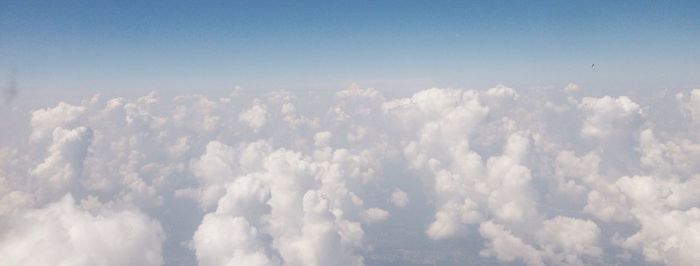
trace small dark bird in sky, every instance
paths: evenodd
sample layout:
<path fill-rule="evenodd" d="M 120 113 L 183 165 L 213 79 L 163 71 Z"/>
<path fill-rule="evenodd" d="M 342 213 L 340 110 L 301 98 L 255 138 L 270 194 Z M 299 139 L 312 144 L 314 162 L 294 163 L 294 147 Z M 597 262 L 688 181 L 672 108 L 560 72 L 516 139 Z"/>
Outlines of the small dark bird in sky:
<path fill-rule="evenodd" d="M 592 64 L 591 67 L 593 69 L 595 69 L 595 64 Z"/>

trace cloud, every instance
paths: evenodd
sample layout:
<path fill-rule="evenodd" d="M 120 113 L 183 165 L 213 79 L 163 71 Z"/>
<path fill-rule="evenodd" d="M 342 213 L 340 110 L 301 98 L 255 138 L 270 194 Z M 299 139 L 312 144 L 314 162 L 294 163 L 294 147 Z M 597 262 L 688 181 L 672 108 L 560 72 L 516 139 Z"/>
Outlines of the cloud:
<path fill-rule="evenodd" d="M 86 109 L 85 107 L 71 105 L 61 101 L 56 107 L 40 109 L 33 111 L 31 119 L 32 131 L 30 138 L 33 141 L 39 141 L 47 137 L 57 127 L 69 127 L 76 123 L 82 116 Z"/>
<path fill-rule="evenodd" d="M 396 188 L 395 188 L 391 195 L 390 199 L 391 203 L 397 207 L 401 207 L 402 208 L 407 206 L 409 202 L 409 198 L 407 193 L 400 189 Z"/>
<path fill-rule="evenodd" d="M 3 237 L 0 241 L 0 264 L 7 265 L 157 265 L 162 264 L 161 245 L 165 237 L 159 223 L 149 218 L 139 211 L 129 209 L 119 210 L 101 209 L 93 213 L 75 205 L 72 195 L 67 195 L 58 201 L 39 209 L 30 209 L 8 217 L 2 230 Z"/>
<path fill-rule="evenodd" d="M 370 208 L 365 211 L 364 216 L 364 220 L 369 223 L 373 223 L 380 222 L 386 220 L 389 216 L 389 212 L 385 210 L 378 208 Z"/>
<path fill-rule="evenodd" d="M 641 230 L 633 235 L 623 240 L 621 246 L 634 250 L 640 250 L 648 261 L 661 263 L 669 265 L 691 265 L 700 260 L 700 256 L 697 251 L 700 246 L 700 209 L 693 208 L 686 211 L 670 211 L 659 216 L 639 219 L 641 220 Z"/>
<path fill-rule="evenodd" d="M 248 110 L 244 112 L 239 116 L 239 121 L 247 123 L 248 127 L 249 126 L 256 131 L 260 130 L 265 124 L 267 120 L 267 109 L 265 105 L 258 103 L 260 102 L 255 102 L 253 106 Z"/>
<path fill-rule="evenodd" d="M 31 174 L 37 177 L 39 182 L 43 184 L 38 188 L 44 193 L 65 193 L 70 184 L 82 175 L 83 163 L 87 154 L 87 150 L 92 140 L 92 132 L 89 128 L 81 127 L 72 130 L 68 130 L 58 127 L 53 132 L 53 142 L 49 148 L 47 157 L 31 171 Z"/>
<path fill-rule="evenodd" d="M 8 124 L 10 140 L 1 142 L 0 153 L 0 264 L 110 264 L 299 265 L 430 264 L 447 262 L 458 248 L 461 261 L 541 265 L 642 264 L 692 265 L 697 260 L 700 195 L 700 146 L 696 111 L 699 89 L 674 94 L 590 95 L 570 84 L 566 89 L 518 89 L 501 85 L 481 90 L 433 88 L 391 97 L 375 89 L 354 86 L 337 92 L 285 92 L 256 93 L 240 90 L 224 95 L 184 95 L 165 97 L 153 92 L 137 98 L 68 99 L 47 107 L 16 106 L 18 123 Z"/>
<path fill-rule="evenodd" d="M 690 111 L 690 113 L 695 121 L 700 121 L 700 89 L 695 89 L 690 91 L 690 95 L 688 100 L 686 104 L 686 108 Z"/>
<path fill-rule="evenodd" d="M 616 132 L 620 132 L 629 126 L 631 122 L 630 117 L 640 114 L 641 110 L 639 105 L 631 100 L 629 97 L 623 96 L 616 98 L 605 96 L 600 98 L 584 97 L 580 102 L 579 109 L 585 112 L 587 116 L 583 124 L 581 131 L 582 136 L 593 138 L 605 138 Z"/>
<path fill-rule="evenodd" d="M 481 251 L 481 256 L 495 256 L 500 260 L 508 262 L 511 262 L 517 259 L 520 259 L 528 265 L 544 265 L 541 256 L 537 250 L 524 242 L 519 238 L 515 236 L 501 225 L 497 224 L 492 221 L 486 221 L 481 224 L 479 228 L 480 235 L 487 240 L 485 249 Z"/>
<path fill-rule="evenodd" d="M 569 83 L 563 90 L 568 93 L 571 93 L 576 92 L 580 89 L 578 85 L 573 83 Z"/>
<path fill-rule="evenodd" d="M 558 216 L 552 219 L 545 221 L 540 231 L 537 236 L 539 244 L 544 252 L 554 264 L 577 265 L 586 265 L 581 258 L 583 256 L 597 258 L 602 255 L 602 250 L 599 245 L 600 237 L 600 230 L 596 223 L 590 220 L 582 220 L 574 218 Z"/>
<path fill-rule="evenodd" d="M 259 238 L 257 230 L 249 224 L 245 218 L 239 217 L 223 216 L 216 214 L 207 214 L 193 237 L 194 246 L 196 251 L 197 259 L 200 265 L 249 265 L 253 266 L 274 265 L 279 265 L 280 261 L 273 261 L 267 256 Z"/>

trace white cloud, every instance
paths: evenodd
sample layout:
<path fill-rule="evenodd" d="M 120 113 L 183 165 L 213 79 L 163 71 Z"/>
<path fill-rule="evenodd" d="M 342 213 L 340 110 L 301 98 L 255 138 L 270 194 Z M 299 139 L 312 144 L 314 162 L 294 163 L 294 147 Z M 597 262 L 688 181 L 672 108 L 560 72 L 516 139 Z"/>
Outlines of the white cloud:
<path fill-rule="evenodd" d="M 297 265 L 362 265 L 367 263 L 420 264 L 427 258 L 446 257 L 445 240 L 475 242 L 463 253 L 485 263 L 512 262 L 516 264 L 579 265 L 647 262 L 691 266 L 697 260 L 700 195 L 700 142 L 696 131 L 700 90 L 684 91 L 674 95 L 592 96 L 570 84 L 564 89 L 518 90 L 502 85 L 482 90 L 432 88 L 401 97 L 389 97 L 376 90 L 354 86 L 336 93 L 295 93 L 281 91 L 259 94 L 239 90 L 226 96 L 186 95 L 169 98 L 153 93 L 133 99 L 63 99 L 74 103 L 33 110 L 19 105 L 17 123 L 7 125 L 16 136 L 0 145 L 0 248 L 0 264 L 108 264 Z M 435 241 L 435 247 L 416 254 L 408 244 Z M 104 235 L 75 232 L 72 228 L 98 228 Z M 94 239 L 127 237 L 119 245 Z M 51 252 L 33 253 L 35 247 L 50 248 Z M 69 198 L 59 199 L 70 192 L 78 204 Z M 406 254 L 397 257 L 395 250 L 405 250 Z"/>
<path fill-rule="evenodd" d="M 695 121 L 700 121 L 700 89 L 695 89 L 691 91 L 690 90 L 690 94 L 686 107 L 690 112 L 692 116 Z"/>
<path fill-rule="evenodd" d="M 640 250 L 648 261 L 661 263 L 669 265 L 693 265 L 700 261 L 700 254 L 696 251 L 700 249 L 700 209 L 693 208 L 686 211 L 673 211 L 650 217 L 641 217 L 641 230 L 623 241 L 621 246 L 635 250 Z"/>
<path fill-rule="evenodd" d="M 204 206 L 210 206 L 220 198 L 224 193 L 224 186 L 226 181 L 234 178 L 234 169 L 231 168 L 236 166 L 237 152 L 232 148 L 222 143 L 216 141 L 212 141 L 207 144 L 205 153 L 200 158 L 193 161 L 191 166 L 192 172 L 199 180 L 201 187 L 201 201 Z"/>
<path fill-rule="evenodd" d="M 255 228 L 251 226 L 245 218 L 239 217 L 224 216 L 214 213 L 206 215 L 198 229 L 193 236 L 193 242 L 199 264 L 204 266 L 209 265 L 249 265 L 253 266 L 276 265 L 280 264 L 279 260 L 272 259 L 267 256 L 262 242 L 259 238 L 258 232 Z"/>
<path fill-rule="evenodd" d="M 515 236 L 501 225 L 497 224 L 492 221 L 487 221 L 480 224 L 479 231 L 481 235 L 487 240 L 486 248 L 479 253 L 483 256 L 495 256 L 500 260 L 508 262 L 511 262 L 517 259 L 520 259 L 528 265 L 544 265 L 540 254 L 535 248 L 527 244 L 519 238 Z"/>
<path fill-rule="evenodd" d="M 268 212 L 269 207 L 266 202 L 270 199 L 270 192 L 268 186 L 259 180 L 260 177 L 255 175 L 247 175 L 238 178 L 233 182 L 229 183 L 226 188 L 226 194 L 218 200 L 218 204 L 217 213 L 223 213 L 235 216 L 241 216 L 258 217 Z"/>
<path fill-rule="evenodd" d="M 583 124 L 581 131 L 582 136 L 594 138 L 605 138 L 614 133 L 629 127 L 631 122 L 630 118 L 641 113 L 640 106 L 634 102 L 627 96 L 623 96 L 616 98 L 605 96 L 600 98 L 584 97 L 581 101 L 578 107 L 588 115 Z"/>
<path fill-rule="evenodd" d="M 577 91 L 579 90 L 579 86 L 578 85 L 573 83 L 569 83 L 563 90 L 568 93 L 578 92 Z"/>
<path fill-rule="evenodd" d="M 89 128 L 81 127 L 71 130 L 64 129 L 58 126 L 53 132 L 53 141 L 48 150 L 48 155 L 41 163 L 31 170 L 32 174 L 38 177 L 38 182 L 43 183 L 38 189 L 43 193 L 64 193 L 68 186 L 78 178 L 82 173 L 83 165 L 87 152 L 88 147 L 92 140 L 92 132 Z"/>
<path fill-rule="evenodd" d="M 363 215 L 366 222 L 368 223 L 372 223 L 381 222 L 389 218 L 389 212 L 385 210 L 378 208 L 370 208 L 365 211 L 364 215 Z"/>
<path fill-rule="evenodd" d="M 402 208 L 407 206 L 409 202 L 409 198 L 407 193 L 399 188 L 395 188 L 391 195 L 390 200 L 391 203 L 397 207 L 398 207 Z"/>
<path fill-rule="evenodd" d="M 544 252 L 554 264 L 581 265 L 586 265 L 581 257 L 585 256 L 597 258 L 601 256 L 602 250 L 599 246 L 600 234 L 600 230 L 596 224 L 592 221 L 559 216 L 552 219 L 545 221 L 541 230 L 538 234 L 538 241 Z"/>
<path fill-rule="evenodd" d="M 332 133 L 327 131 L 322 131 L 324 132 L 319 132 L 314 135 L 314 144 L 321 147 L 326 146 L 328 145 L 330 140 L 332 136 Z"/>
<path fill-rule="evenodd" d="M 75 205 L 73 198 L 69 195 L 41 209 L 33 209 L 11 216 L 7 221 L 0 240 L 0 264 L 6 265 L 162 265 L 161 245 L 165 237 L 159 223 L 149 218 L 139 211 L 127 209 L 121 210 L 102 209 L 95 213 L 88 212 Z"/>
<path fill-rule="evenodd" d="M 497 97 L 511 97 L 516 98 L 517 96 L 517 92 L 513 89 L 505 86 L 499 83 L 496 87 L 488 89 L 485 93 L 486 96 Z"/>
<path fill-rule="evenodd" d="M 255 131 L 259 130 L 266 124 L 267 120 L 267 107 L 259 102 L 256 101 L 250 109 L 240 114 L 239 119 L 241 121 L 247 123 L 247 125 Z"/>
<path fill-rule="evenodd" d="M 56 107 L 40 109 L 33 111 L 31 119 L 32 131 L 30 138 L 33 141 L 39 141 L 47 137 L 56 127 L 69 127 L 76 123 L 82 116 L 86 109 L 85 107 L 71 105 L 61 101 Z"/>
<path fill-rule="evenodd" d="M 464 224 L 472 224 L 478 222 L 482 217 L 481 213 L 478 210 L 478 206 L 471 200 L 467 198 L 462 202 L 449 202 L 441 206 L 440 210 L 435 215 L 435 220 L 430 225 L 426 232 L 431 239 L 442 239 L 452 237 L 464 233 L 465 229 Z"/>

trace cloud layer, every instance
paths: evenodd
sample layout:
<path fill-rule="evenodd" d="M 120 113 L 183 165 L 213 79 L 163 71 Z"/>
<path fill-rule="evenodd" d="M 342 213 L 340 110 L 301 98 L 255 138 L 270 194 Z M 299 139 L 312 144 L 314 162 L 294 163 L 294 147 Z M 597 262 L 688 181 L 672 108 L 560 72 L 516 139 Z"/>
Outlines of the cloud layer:
<path fill-rule="evenodd" d="M 585 95 L 585 89 L 569 83 L 565 88 L 517 90 L 502 85 L 482 90 L 432 88 L 404 96 L 389 97 L 376 90 L 354 87 L 334 93 L 319 92 L 293 93 L 283 91 L 255 94 L 237 90 L 226 96 L 194 95 L 163 97 L 154 92 L 135 99 L 95 97 L 36 108 L 15 108 L 4 113 L 24 119 L 22 124 L 5 118 L 2 127 L 13 131 L 0 148 L 0 264 L 19 265 L 301 265 L 462 264 L 467 261 L 489 264 L 509 263 L 535 265 L 646 264 L 692 265 L 700 261 L 700 118 L 700 90 L 666 92 L 650 95 Z"/>

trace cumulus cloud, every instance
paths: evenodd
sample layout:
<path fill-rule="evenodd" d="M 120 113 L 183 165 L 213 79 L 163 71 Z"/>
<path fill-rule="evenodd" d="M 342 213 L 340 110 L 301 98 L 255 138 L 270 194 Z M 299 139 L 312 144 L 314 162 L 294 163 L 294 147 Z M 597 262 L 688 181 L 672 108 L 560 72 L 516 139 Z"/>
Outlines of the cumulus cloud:
<path fill-rule="evenodd" d="M 82 173 L 83 165 L 86 155 L 88 147 L 92 139 L 92 132 L 89 128 L 81 127 L 72 130 L 68 130 L 58 127 L 53 132 L 53 142 L 49 148 L 47 156 L 41 163 L 31 170 L 31 174 L 38 176 L 38 182 L 42 183 L 39 189 L 48 191 L 45 193 L 58 192 L 62 192 L 69 187 L 70 183 L 75 181 Z"/>
<path fill-rule="evenodd" d="M 569 83 L 563 90 L 568 93 L 578 92 L 577 91 L 579 90 L 579 86 L 578 85 L 573 83 Z"/>
<path fill-rule="evenodd" d="M 695 121 L 700 121 L 700 89 L 695 89 L 689 92 L 690 95 L 688 100 L 686 104 L 686 108 L 690 111 L 690 113 Z"/>
<path fill-rule="evenodd" d="M 364 218 L 366 222 L 371 223 L 380 222 L 386 220 L 389 216 L 389 212 L 385 210 L 378 208 L 371 208 L 366 210 L 364 214 Z"/>
<path fill-rule="evenodd" d="M 542 248 L 543 252 L 553 264 L 570 265 L 586 265 L 581 257 L 595 258 L 599 258 L 603 252 L 600 246 L 600 230 L 596 223 L 590 220 L 584 220 L 567 217 L 558 216 L 544 222 L 537 236 L 539 244 Z"/>
<path fill-rule="evenodd" d="M 249 126 L 256 131 L 260 130 L 260 128 L 264 126 L 267 120 L 267 109 L 265 105 L 258 103 L 260 102 L 255 102 L 253 106 L 248 110 L 240 114 L 239 119 L 240 121 L 245 122 Z"/>
<path fill-rule="evenodd" d="M 129 209 L 119 210 L 101 209 L 93 213 L 75 205 L 72 195 L 67 195 L 58 201 L 39 209 L 30 209 L 6 218 L 0 242 L 0 264 L 7 265 L 159 265 L 163 262 L 161 255 L 161 245 L 165 237 L 159 223 L 149 218 L 139 211 Z"/>
<path fill-rule="evenodd" d="M 630 126 L 632 116 L 640 114 L 641 110 L 639 105 L 626 96 L 621 96 L 617 98 L 607 96 L 600 98 L 588 97 L 584 97 L 579 104 L 579 108 L 587 114 L 586 118 L 582 126 L 581 133 L 584 137 L 599 138 L 605 138 L 616 132 L 623 130 Z"/>
<path fill-rule="evenodd" d="M 409 202 L 409 198 L 407 193 L 401 189 L 395 188 L 391 195 L 390 200 L 392 204 L 398 207 L 405 207 L 407 206 Z"/>
<path fill-rule="evenodd" d="M 528 265 L 544 265 L 542 258 L 538 251 L 533 247 L 524 242 L 523 240 L 515 236 L 501 225 L 497 224 L 492 221 L 486 221 L 480 225 L 479 230 L 480 234 L 487 241 L 485 249 L 482 250 L 480 254 L 483 256 L 496 256 L 500 261 L 511 262 L 518 259 L 524 262 Z"/>
<path fill-rule="evenodd" d="M 700 209 L 695 208 L 685 211 L 672 211 L 653 218 L 642 217 L 641 222 L 641 230 L 633 235 L 625 239 L 621 243 L 622 246 L 633 250 L 640 250 L 648 261 L 661 263 L 671 265 L 691 265 L 700 260 L 700 256 L 697 251 L 700 246 Z"/>
<path fill-rule="evenodd" d="M 30 136 L 30 140 L 35 141 L 39 141 L 49 136 L 54 129 L 58 127 L 67 127 L 73 125 L 82 116 L 86 109 L 85 107 L 71 105 L 61 101 L 58 105 L 52 108 L 45 108 L 36 110 L 32 112 L 31 122 L 32 128 L 32 132 Z"/>
<path fill-rule="evenodd" d="M 693 265 L 698 259 L 700 218 L 700 140 L 697 135 L 700 100 L 700 90 L 680 91 L 671 95 L 588 95 L 572 83 L 561 89 L 521 90 L 502 85 L 480 90 L 432 88 L 406 95 L 389 97 L 378 90 L 356 86 L 333 93 L 321 92 L 297 93 L 282 91 L 255 93 L 238 90 L 226 95 L 182 95 L 169 98 L 153 92 L 137 98 L 105 98 L 73 99 L 34 109 L 18 105 L 18 123 L 8 125 L 14 141 L 3 141 L 0 150 L 0 264 L 136 265 L 183 264 L 218 265 L 301 265 L 442 264 L 458 251 L 465 257 L 456 261 L 537 265 L 647 264 Z"/>
<path fill-rule="evenodd" d="M 197 258 L 200 265 L 249 265 L 253 266 L 274 265 L 279 265 L 280 261 L 273 261 L 265 254 L 265 250 L 260 242 L 257 230 L 248 223 L 246 219 L 241 217 L 221 216 L 217 214 L 207 214 L 193 237 L 194 246 L 196 251 Z"/>

